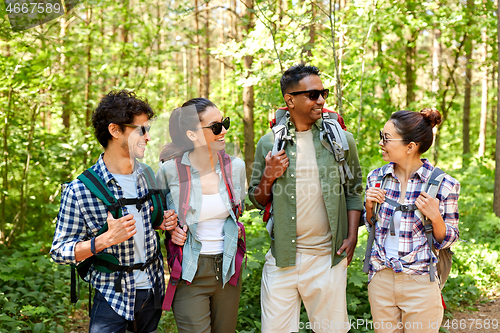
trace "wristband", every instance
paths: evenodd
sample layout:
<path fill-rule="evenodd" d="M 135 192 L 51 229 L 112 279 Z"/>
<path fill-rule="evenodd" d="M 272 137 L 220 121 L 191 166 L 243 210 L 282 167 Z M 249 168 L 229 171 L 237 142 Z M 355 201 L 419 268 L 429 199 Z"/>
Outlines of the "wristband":
<path fill-rule="evenodd" d="M 97 253 L 95 247 L 95 237 L 91 239 L 90 248 L 93 255 L 97 255 Z"/>

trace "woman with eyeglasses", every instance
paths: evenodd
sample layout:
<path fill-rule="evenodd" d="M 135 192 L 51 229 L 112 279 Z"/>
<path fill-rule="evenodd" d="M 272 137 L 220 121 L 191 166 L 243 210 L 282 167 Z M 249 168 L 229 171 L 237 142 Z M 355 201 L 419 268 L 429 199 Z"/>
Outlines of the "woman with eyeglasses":
<path fill-rule="evenodd" d="M 241 281 L 233 278 L 236 268 L 235 260 L 238 240 L 241 236 L 241 231 L 236 222 L 234 203 L 243 203 L 245 196 L 245 166 L 242 160 L 234 157 L 230 158 L 232 186 L 232 196 L 224 177 L 224 167 L 219 153 L 225 150 L 225 136 L 230 125 L 230 117 L 224 117 L 214 103 L 204 98 L 196 98 L 188 101 L 180 108 L 174 110 L 170 117 L 169 128 L 172 142 L 165 146 L 160 156 L 162 163 L 157 175 L 159 187 L 164 185 L 168 208 L 174 208 L 177 212 L 186 207 L 185 220 L 186 225 L 180 226 L 177 221 L 172 221 L 167 227 L 173 243 L 183 246 L 182 279 L 178 284 L 173 298 L 172 307 L 177 326 L 179 332 L 235 332 L 241 287 Z M 189 203 L 181 202 L 181 185 L 179 168 L 185 168 L 189 174 Z M 238 283 L 231 284 L 231 277 Z"/>
<path fill-rule="evenodd" d="M 441 115 L 437 110 L 426 108 L 419 112 L 401 111 L 393 113 L 380 133 L 380 144 L 383 160 L 390 163 L 369 173 L 365 198 L 364 220 L 369 229 L 375 228 L 375 238 L 369 260 L 369 278 L 368 291 L 375 332 L 438 332 L 443 316 L 443 302 L 436 268 L 440 250 L 448 248 L 459 239 L 458 224 L 459 220 L 458 203 L 460 185 L 457 180 L 446 174 L 437 191 L 436 199 L 422 189 L 435 168 L 428 160 L 420 158 L 433 144 L 433 127 L 441 123 Z M 432 241 L 438 257 L 432 252 L 424 227 L 425 216 L 432 222 Z M 379 204 L 378 215 L 374 217 L 374 208 Z M 434 278 L 432 283 L 430 273 L 433 272 Z M 432 259 L 433 267 L 429 267 Z"/>

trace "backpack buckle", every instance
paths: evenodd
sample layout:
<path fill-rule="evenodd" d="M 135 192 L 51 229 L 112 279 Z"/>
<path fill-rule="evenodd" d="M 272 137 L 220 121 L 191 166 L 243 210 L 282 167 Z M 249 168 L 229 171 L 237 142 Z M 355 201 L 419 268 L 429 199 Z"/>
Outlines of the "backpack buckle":
<path fill-rule="evenodd" d="M 433 231 L 433 228 L 431 223 L 427 224 L 425 224 L 424 227 L 425 233 L 429 233 Z"/>

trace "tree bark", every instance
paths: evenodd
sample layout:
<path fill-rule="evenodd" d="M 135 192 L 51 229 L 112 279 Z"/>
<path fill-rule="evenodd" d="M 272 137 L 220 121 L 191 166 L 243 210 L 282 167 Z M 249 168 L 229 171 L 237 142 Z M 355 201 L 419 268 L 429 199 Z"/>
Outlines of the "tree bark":
<path fill-rule="evenodd" d="M 210 16 L 209 1 L 206 1 L 205 4 L 206 13 L 205 30 L 205 61 L 203 73 L 203 92 L 202 96 L 209 99 L 210 87 L 210 50 L 209 52 L 210 46 L 210 24 L 209 20 Z"/>
<path fill-rule="evenodd" d="M 486 30 L 487 29 L 483 28 L 481 33 L 482 37 L 482 66 L 483 64 L 482 73 L 482 88 L 481 111 L 480 124 L 479 139 L 479 143 L 478 156 L 480 157 L 484 156 L 486 145 L 486 130 L 488 107 L 487 108 L 488 96 L 488 67 L 486 63 L 487 55 L 487 39 Z"/>
<path fill-rule="evenodd" d="M 500 76 L 497 72 L 497 117 L 496 137 L 495 158 L 495 174 L 494 193 L 493 210 L 496 216 L 500 218 L 500 99 L 498 96 L 500 96 Z M 500 3 L 497 8 L 497 36 L 500 36 Z M 500 50 L 500 37 L 497 37 L 497 50 Z M 498 63 L 500 63 L 500 52 L 498 52 Z M 500 65 L 497 69 L 498 72 Z"/>
<path fill-rule="evenodd" d="M 198 91 L 198 96 L 202 96 L 202 82 L 201 73 L 202 69 L 201 50 L 200 46 L 199 29 L 199 10 L 198 6 L 199 6 L 198 0 L 195 0 L 195 39 L 194 37 L 196 52 L 196 64 L 197 68 L 196 72 Z"/>
<path fill-rule="evenodd" d="M 245 84 L 243 88 L 243 103 L 244 117 L 243 121 L 244 125 L 244 156 L 246 167 L 246 174 L 247 182 L 250 182 L 252 167 L 255 153 L 254 138 L 254 86 Z M 253 20 L 253 14 L 252 12 L 254 4 L 253 0 L 244 0 L 246 5 L 244 8 L 243 15 L 245 18 L 245 29 L 248 36 L 254 25 Z M 253 61 L 253 55 L 246 55 L 244 59 L 244 63 L 246 71 L 246 78 L 250 78 Z"/>
<path fill-rule="evenodd" d="M 416 51 L 415 43 L 416 41 L 413 37 L 407 41 L 406 46 L 406 59 L 405 66 L 406 88 L 406 107 L 410 109 L 410 104 L 415 101 L 415 80 L 414 63 L 414 59 Z"/>
<path fill-rule="evenodd" d="M 60 61 L 60 70 L 66 77 L 65 71 L 67 64 L 67 60 L 65 46 L 65 40 L 69 24 L 63 15 L 60 20 L 60 42 L 61 46 Z M 63 125 L 66 131 L 69 131 L 70 125 L 70 117 L 71 113 L 69 87 L 63 86 L 63 91 L 61 92 L 62 114 L 62 119 Z"/>
<path fill-rule="evenodd" d="M 472 39 L 469 35 L 467 38 L 465 48 L 466 55 L 465 86 L 464 98 L 463 117 L 462 121 L 463 131 L 463 146 L 462 167 L 466 167 L 469 163 L 470 159 L 470 116 L 471 94 L 471 89 L 472 71 L 471 67 L 472 49 Z M 472 1 L 468 0 L 468 3 Z"/>
<path fill-rule="evenodd" d="M 441 46 L 439 40 L 441 35 L 441 31 L 437 29 L 434 29 L 434 33 L 432 53 L 433 54 L 432 61 L 432 80 L 431 91 L 435 94 L 437 94 L 439 90 L 440 68 Z"/>

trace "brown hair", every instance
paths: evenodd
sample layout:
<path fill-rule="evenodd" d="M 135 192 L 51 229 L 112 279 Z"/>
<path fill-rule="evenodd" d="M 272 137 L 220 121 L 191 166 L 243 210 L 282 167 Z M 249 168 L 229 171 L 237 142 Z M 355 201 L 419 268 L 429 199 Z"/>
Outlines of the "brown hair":
<path fill-rule="evenodd" d="M 390 119 L 393 123 L 398 134 L 400 134 L 405 141 L 418 143 L 419 145 L 418 152 L 421 154 L 425 153 L 433 143 L 433 135 L 432 128 L 437 125 L 441 124 L 442 120 L 440 112 L 433 108 L 423 108 L 419 113 L 406 110 L 397 111 L 391 115 Z"/>
<path fill-rule="evenodd" d="M 201 114 L 209 107 L 217 107 L 214 103 L 205 98 L 194 98 L 184 103 L 181 108 L 175 109 L 172 113 L 169 120 L 169 131 L 172 142 L 165 145 L 160 155 L 160 161 L 166 161 L 181 156 L 187 151 L 191 151 L 195 148 L 192 142 L 185 133 L 189 130 L 193 130 L 201 120 Z M 197 112 L 190 112 L 190 110 L 185 107 L 194 106 Z"/>

